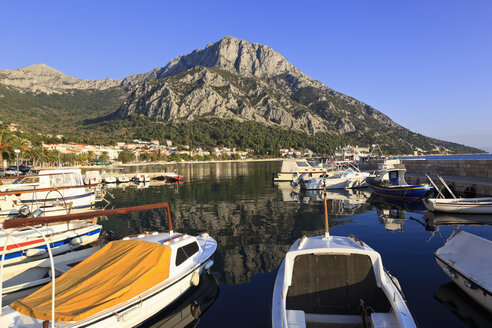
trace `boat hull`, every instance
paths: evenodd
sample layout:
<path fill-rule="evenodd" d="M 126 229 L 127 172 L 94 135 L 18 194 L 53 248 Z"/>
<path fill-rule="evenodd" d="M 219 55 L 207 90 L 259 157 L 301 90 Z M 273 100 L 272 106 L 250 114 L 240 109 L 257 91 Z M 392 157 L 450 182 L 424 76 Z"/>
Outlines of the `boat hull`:
<path fill-rule="evenodd" d="M 426 197 L 430 193 L 434 190 L 434 187 L 427 185 L 407 185 L 403 186 L 397 185 L 385 186 L 378 183 L 372 178 L 367 178 L 366 181 L 367 183 L 374 191 L 377 194 L 400 199 L 413 200 L 420 200 Z"/>
<path fill-rule="evenodd" d="M 488 202 L 479 201 L 479 199 L 473 200 L 475 199 L 459 199 L 455 200 L 449 199 L 440 199 L 434 198 L 430 199 L 424 200 L 424 204 L 428 210 L 435 212 L 455 213 L 470 214 L 492 214 L 492 199 L 487 198 Z"/>
<path fill-rule="evenodd" d="M 490 292 L 482 288 L 469 280 L 471 278 L 467 278 L 466 275 L 452 268 L 445 263 L 442 259 L 435 255 L 436 262 L 451 280 L 458 286 L 468 295 L 474 300 L 487 310 L 492 313 L 492 296 Z"/>
<path fill-rule="evenodd" d="M 67 231 L 67 224 L 60 224 L 48 226 L 39 229 L 43 232 L 49 241 L 51 250 L 53 255 L 66 253 L 70 251 L 74 248 L 82 247 L 98 240 L 101 230 L 101 226 L 96 224 L 82 224 L 78 227 L 78 223 L 69 223 L 71 225 Z M 6 249 L 4 265 L 7 265 L 40 259 L 48 256 L 47 247 L 42 237 L 36 231 L 27 230 L 17 237 L 14 235 L 10 237 Z M 2 250 L 8 234 L 8 230 L 0 235 L 0 244 Z"/>

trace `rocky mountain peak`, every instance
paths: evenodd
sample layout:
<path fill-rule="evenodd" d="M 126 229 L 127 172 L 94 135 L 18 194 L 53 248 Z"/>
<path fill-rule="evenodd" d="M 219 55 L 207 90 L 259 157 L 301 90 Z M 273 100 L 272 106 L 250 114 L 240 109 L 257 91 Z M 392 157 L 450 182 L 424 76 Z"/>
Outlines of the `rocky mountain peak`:
<path fill-rule="evenodd" d="M 44 64 L 36 64 L 29 66 L 13 70 L 5 69 L 0 69 L 0 84 L 8 86 L 22 92 L 42 93 L 51 94 L 60 94 L 65 92 L 69 92 L 73 90 L 102 90 L 121 85 L 121 80 L 104 79 L 98 80 L 89 80 L 74 78 Z"/>
<path fill-rule="evenodd" d="M 271 77 L 285 73 L 297 73 L 301 74 L 299 70 L 289 63 L 282 55 L 265 45 L 253 43 L 238 39 L 231 36 L 227 36 L 217 42 L 208 44 L 204 49 L 198 49 L 189 54 L 178 57 L 170 62 L 158 73 L 159 77 L 164 77 L 177 74 L 185 71 L 196 66 L 216 67 L 237 73 L 241 75 L 250 75 L 262 78 L 266 78 Z"/>

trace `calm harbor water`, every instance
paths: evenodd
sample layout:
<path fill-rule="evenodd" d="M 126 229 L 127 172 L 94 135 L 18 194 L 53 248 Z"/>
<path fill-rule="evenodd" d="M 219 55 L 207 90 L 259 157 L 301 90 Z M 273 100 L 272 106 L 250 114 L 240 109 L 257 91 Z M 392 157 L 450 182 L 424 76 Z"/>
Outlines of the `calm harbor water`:
<path fill-rule="evenodd" d="M 278 171 L 281 162 L 235 162 L 210 164 L 181 164 L 171 168 L 184 176 L 184 183 L 179 185 L 153 182 L 149 185 L 130 184 L 110 189 L 106 198 L 111 201 L 110 207 L 123 207 L 164 201 L 170 203 L 175 231 L 195 234 L 206 231 L 219 242 L 211 274 L 180 303 L 151 322 L 156 326 L 164 327 L 176 325 L 193 327 L 269 327 L 271 297 L 276 271 L 290 245 L 302 235 L 321 235 L 324 228 L 322 195 L 317 193 L 301 195 L 288 185 L 272 184 L 271 172 Z M 368 244 L 382 255 L 384 265 L 400 282 L 414 317 L 421 327 L 465 327 L 473 319 L 477 327 L 492 327 L 492 320 L 490 316 L 452 284 L 435 262 L 433 254 L 453 232 L 454 226 L 492 240 L 492 227 L 488 225 L 462 225 L 460 218 L 449 216 L 432 216 L 425 213 L 425 208 L 420 205 L 392 202 L 372 196 L 370 190 L 360 190 L 355 192 L 333 192 L 328 194 L 329 219 L 331 234 L 346 236 L 353 234 Z M 100 221 L 105 229 L 111 229 L 120 236 L 155 230 L 167 231 L 167 218 L 163 210 L 108 217 Z M 146 169 L 163 171 L 163 167 L 154 166 Z M 488 220 L 482 217 L 476 220 Z"/>

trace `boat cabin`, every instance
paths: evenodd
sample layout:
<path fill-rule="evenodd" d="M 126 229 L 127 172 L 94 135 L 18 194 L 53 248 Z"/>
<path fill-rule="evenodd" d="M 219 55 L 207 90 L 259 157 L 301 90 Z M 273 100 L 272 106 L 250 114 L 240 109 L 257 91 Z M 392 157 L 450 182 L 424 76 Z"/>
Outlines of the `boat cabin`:
<path fill-rule="evenodd" d="M 382 182 L 387 181 L 391 185 L 400 186 L 404 185 L 408 185 L 404 178 L 406 170 L 405 166 L 400 159 L 389 159 L 391 160 L 386 160 L 378 165 L 379 170 L 376 175 L 377 179 Z"/>

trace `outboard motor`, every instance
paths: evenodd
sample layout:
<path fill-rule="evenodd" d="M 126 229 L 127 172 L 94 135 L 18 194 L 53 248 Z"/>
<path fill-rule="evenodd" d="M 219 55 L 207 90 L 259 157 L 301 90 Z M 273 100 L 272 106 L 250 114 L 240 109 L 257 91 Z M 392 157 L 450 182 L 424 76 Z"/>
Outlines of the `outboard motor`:
<path fill-rule="evenodd" d="M 23 205 L 23 206 L 19 208 L 18 212 L 20 217 L 24 217 L 22 218 L 28 217 L 31 213 L 30 209 L 28 205 Z"/>
<path fill-rule="evenodd" d="M 108 242 L 116 240 L 119 240 L 120 238 L 114 231 L 107 229 L 108 230 L 104 230 L 101 234 L 100 237 Z"/>

